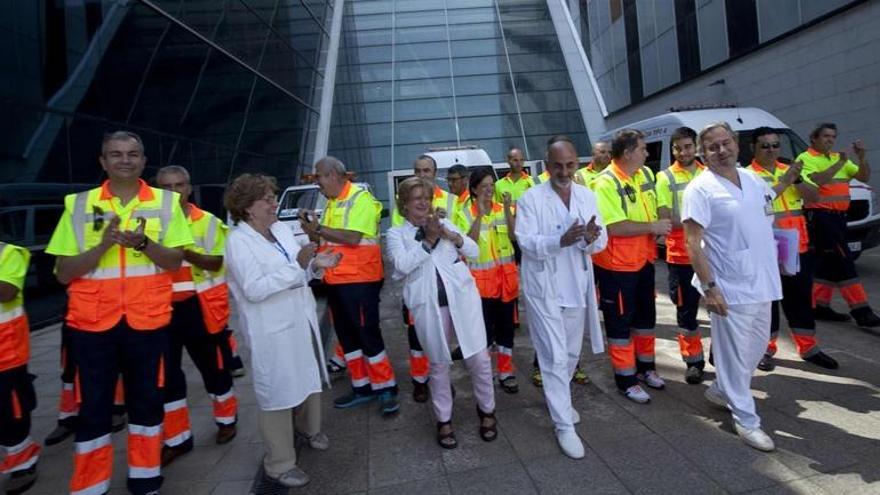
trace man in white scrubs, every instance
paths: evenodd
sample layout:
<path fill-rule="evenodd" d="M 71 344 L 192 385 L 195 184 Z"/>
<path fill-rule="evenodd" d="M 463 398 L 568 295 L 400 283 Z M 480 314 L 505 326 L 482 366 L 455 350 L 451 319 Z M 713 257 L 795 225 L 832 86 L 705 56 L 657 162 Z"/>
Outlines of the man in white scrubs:
<path fill-rule="evenodd" d="M 587 188 L 572 181 L 578 166 L 578 156 L 571 139 L 559 135 L 548 142 L 545 160 L 551 179 L 528 190 L 517 202 L 516 236 L 522 251 L 521 280 L 529 329 L 543 375 L 543 389 L 560 447 L 565 455 L 577 459 L 584 457 L 584 447 L 573 426 L 579 422 L 579 416 L 572 406 L 570 384 L 580 355 L 585 326 L 589 329 L 594 352 L 603 352 L 603 344 L 595 293 L 591 255 L 604 249 L 607 239 L 598 210 L 595 195 Z"/>
<path fill-rule="evenodd" d="M 772 229 L 774 192 L 763 180 L 753 173 L 737 166 L 738 146 L 736 134 L 725 121 L 706 126 L 699 134 L 698 142 L 709 170 L 695 178 L 684 191 L 682 217 L 688 250 L 695 272 L 693 283 L 701 292 L 710 315 L 714 360 L 717 378 L 704 394 L 710 402 L 729 409 L 732 413 L 737 433 L 747 445 L 762 451 L 771 451 L 775 448 L 773 440 L 763 431 L 750 390 L 751 377 L 764 352 L 771 321 L 771 302 L 782 298 L 776 246 Z"/>

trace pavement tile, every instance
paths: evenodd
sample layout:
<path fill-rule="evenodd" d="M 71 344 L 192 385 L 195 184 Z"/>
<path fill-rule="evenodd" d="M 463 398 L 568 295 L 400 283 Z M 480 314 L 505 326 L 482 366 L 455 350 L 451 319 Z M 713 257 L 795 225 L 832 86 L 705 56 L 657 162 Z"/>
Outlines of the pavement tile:
<path fill-rule="evenodd" d="M 318 451 L 305 447 L 300 452 L 299 466 L 310 476 L 311 482 L 296 493 L 325 495 L 334 494 L 346 494 L 367 489 L 369 480 L 369 438 L 363 435 L 340 438 L 330 437 L 330 448 L 325 451 Z"/>
<path fill-rule="evenodd" d="M 255 446 L 251 444 L 242 443 L 238 444 L 233 442 L 223 456 L 208 472 L 204 478 L 206 480 L 232 481 L 245 480 L 253 480 L 254 473 L 262 459 L 265 452 L 264 448 Z"/>
<path fill-rule="evenodd" d="M 829 493 L 808 479 L 800 479 L 792 481 L 749 492 L 749 495 L 826 495 Z"/>
<path fill-rule="evenodd" d="M 880 461 L 876 458 L 871 461 L 844 468 L 831 473 L 821 474 L 807 479 L 812 483 L 828 493 L 861 495 L 866 494 L 880 494 Z"/>
<path fill-rule="evenodd" d="M 665 441 L 655 435 L 625 439 L 614 443 L 596 444 L 588 441 L 590 446 L 632 493 L 654 494 L 659 490 L 668 493 L 724 493 L 723 488 L 702 474 L 698 466 L 684 457 Z"/>
<path fill-rule="evenodd" d="M 242 480 L 240 481 L 223 481 L 218 484 L 211 493 L 211 495 L 243 495 L 248 494 L 253 482 L 249 480 Z"/>
<path fill-rule="evenodd" d="M 371 435 L 369 439 L 369 489 L 407 482 L 434 478 L 444 474 L 441 456 L 441 448 L 435 444 L 434 430 L 429 424 L 388 431 L 380 435 Z"/>
<path fill-rule="evenodd" d="M 449 483 L 445 476 L 431 479 L 416 481 L 378 488 L 370 489 L 369 495 L 396 495 L 407 494 L 430 495 L 448 495 L 452 493 L 450 489 Z"/>
<path fill-rule="evenodd" d="M 864 454 L 860 455 L 863 446 L 853 445 L 860 441 L 839 430 L 835 431 L 804 421 L 795 420 L 781 413 L 772 410 L 762 413 L 762 422 L 766 431 L 772 436 L 777 447 L 776 458 L 802 477 L 809 477 L 821 473 L 826 473 L 852 465 L 870 458 Z M 874 457 L 880 455 L 880 445 L 873 441 L 875 450 Z"/>
<path fill-rule="evenodd" d="M 548 494 L 583 493 L 598 494 L 613 494 L 630 493 L 627 489 L 605 464 L 591 449 L 587 448 L 584 459 L 574 460 L 560 454 L 531 459 L 526 462 L 526 469 L 541 494 Z"/>
<path fill-rule="evenodd" d="M 449 477 L 449 482 L 452 489 L 452 493 L 464 495 L 480 495 L 491 493 L 510 495 L 529 495 L 538 493 L 532 480 L 521 463 L 517 462 L 507 464 L 477 469 L 459 473 Z"/>
<path fill-rule="evenodd" d="M 521 408 L 506 410 L 496 410 L 499 426 L 499 431 L 507 440 L 519 458 L 525 460 L 536 457 L 554 454 L 561 454 L 555 438 L 553 425 L 546 407 L 537 407 Z"/>
<path fill-rule="evenodd" d="M 486 442 L 481 439 L 478 432 L 479 420 L 475 412 L 468 415 L 458 415 L 459 420 L 453 423 L 458 443 L 457 449 L 443 449 L 439 447 L 446 472 L 450 474 L 478 468 L 500 465 L 518 461 L 518 459 L 514 450 L 505 435 L 499 434 L 497 439 L 491 442 Z"/>

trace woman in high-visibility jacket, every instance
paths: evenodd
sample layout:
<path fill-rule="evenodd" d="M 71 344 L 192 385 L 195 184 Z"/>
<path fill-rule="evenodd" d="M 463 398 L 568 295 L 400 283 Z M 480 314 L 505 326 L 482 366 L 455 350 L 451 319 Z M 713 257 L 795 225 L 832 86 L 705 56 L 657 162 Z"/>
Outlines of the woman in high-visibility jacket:
<path fill-rule="evenodd" d="M 505 392 L 518 393 L 518 385 L 515 377 L 512 354 L 519 287 L 519 279 L 514 257 L 514 218 L 511 211 L 509 194 L 504 195 L 504 205 L 494 202 L 494 179 L 489 168 L 480 168 L 470 173 L 469 184 L 470 200 L 459 213 L 459 224 L 478 245 L 480 254 L 475 258 L 466 258 L 481 297 L 483 314 L 486 326 L 488 345 L 492 346 L 497 357 L 497 368 L 500 385 Z"/>

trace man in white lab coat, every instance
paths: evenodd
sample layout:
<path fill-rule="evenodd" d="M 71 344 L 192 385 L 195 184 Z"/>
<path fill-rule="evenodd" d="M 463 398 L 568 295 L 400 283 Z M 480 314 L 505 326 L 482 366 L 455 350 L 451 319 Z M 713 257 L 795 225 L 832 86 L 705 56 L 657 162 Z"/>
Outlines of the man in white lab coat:
<path fill-rule="evenodd" d="M 522 250 L 521 278 L 529 329 L 543 375 L 543 389 L 560 447 L 565 455 L 577 459 L 584 457 L 584 447 L 574 428 L 580 417 L 571 405 L 570 382 L 579 359 L 585 327 L 590 333 L 593 352 L 602 352 L 604 348 L 596 301 L 591 255 L 604 249 L 607 239 L 598 210 L 595 195 L 587 188 L 573 182 L 573 176 L 578 167 L 578 156 L 571 139 L 559 135 L 548 142 L 545 160 L 551 179 L 529 190 L 517 202 L 516 235 Z"/>

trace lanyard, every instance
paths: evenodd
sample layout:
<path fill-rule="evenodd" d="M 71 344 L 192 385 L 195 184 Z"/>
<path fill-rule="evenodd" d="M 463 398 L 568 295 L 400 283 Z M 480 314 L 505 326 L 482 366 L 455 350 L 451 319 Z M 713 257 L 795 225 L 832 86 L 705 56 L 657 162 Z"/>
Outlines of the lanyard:
<path fill-rule="evenodd" d="M 288 253 L 282 245 L 277 240 L 272 243 L 273 247 L 280 253 L 284 256 L 288 263 L 291 261 Z"/>

